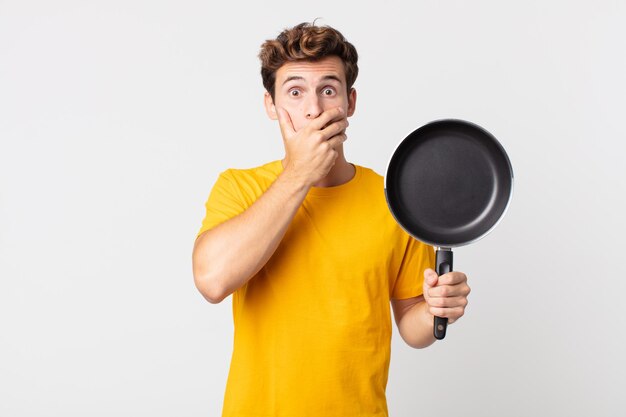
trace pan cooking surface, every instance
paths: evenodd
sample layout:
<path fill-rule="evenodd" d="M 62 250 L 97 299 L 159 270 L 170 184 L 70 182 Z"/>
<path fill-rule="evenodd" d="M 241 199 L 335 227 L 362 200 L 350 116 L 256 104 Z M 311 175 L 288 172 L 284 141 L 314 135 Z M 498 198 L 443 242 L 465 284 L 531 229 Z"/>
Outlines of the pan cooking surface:
<path fill-rule="evenodd" d="M 512 186 L 512 170 L 507 156 L 500 144 L 486 130 L 467 122 L 456 120 L 445 120 L 428 124 L 410 134 L 398 147 L 389 164 L 386 182 L 386 192 L 389 205 L 395 218 L 405 230 L 420 240 L 439 246 L 459 246 L 478 239 L 490 231 L 506 209 Z"/>

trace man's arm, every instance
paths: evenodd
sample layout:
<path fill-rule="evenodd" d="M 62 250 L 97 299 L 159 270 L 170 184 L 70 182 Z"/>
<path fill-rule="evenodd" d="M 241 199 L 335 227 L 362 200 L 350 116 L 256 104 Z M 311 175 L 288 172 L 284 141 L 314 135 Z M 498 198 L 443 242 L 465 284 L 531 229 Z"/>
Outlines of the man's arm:
<path fill-rule="evenodd" d="M 198 289 L 209 302 L 218 303 L 242 286 L 262 268 L 276 250 L 286 231 L 311 186 L 325 176 L 333 165 L 337 155 L 334 148 L 346 140 L 345 130 L 347 122 L 341 109 L 333 109 L 325 112 L 307 126 L 296 133 L 287 114 L 280 113 L 281 132 L 285 143 L 287 165 L 283 171 L 263 195 L 242 213 L 201 234 L 195 241 L 192 258 L 194 281 Z M 339 120 L 327 126 L 330 121 L 338 118 Z"/>
<path fill-rule="evenodd" d="M 308 189 L 306 185 L 291 178 L 288 172 L 283 172 L 262 196 L 242 213 L 201 234 L 195 241 L 192 258 L 194 280 L 197 288 L 210 303 L 218 303 L 244 284 L 262 268 L 277 248 L 297 210 L 306 196 Z"/>
<path fill-rule="evenodd" d="M 402 338 L 408 345 L 416 349 L 424 348 L 433 344 L 436 340 L 433 334 L 433 315 L 429 313 L 427 304 L 424 299 L 423 295 L 406 299 L 391 299 L 391 302 L 397 327 Z"/>

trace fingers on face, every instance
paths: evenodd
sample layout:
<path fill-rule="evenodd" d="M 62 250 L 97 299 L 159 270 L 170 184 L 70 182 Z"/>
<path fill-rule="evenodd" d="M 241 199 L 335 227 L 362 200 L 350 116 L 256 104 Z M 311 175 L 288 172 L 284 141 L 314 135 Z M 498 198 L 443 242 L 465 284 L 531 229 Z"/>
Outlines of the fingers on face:
<path fill-rule="evenodd" d="M 321 131 L 325 136 L 330 137 L 343 133 L 347 128 L 349 124 L 347 119 L 345 118 L 334 122 L 328 125 Z"/>
<path fill-rule="evenodd" d="M 325 111 L 318 117 L 310 122 L 307 127 L 314 131 L 319 131 L 324 140 L 329 139 L 345 131 L 349 124 L 349 123 L 343 109 L 337 107 Z M 276 106 L 276 113 L 283 136 L 288 137 L 292 136 L 297 132 L 290 116 L 286 109 Z"/>
<path fill-rule="evenodd" d="M 341 133 L 337 135 L 328 140 L 330 147 L 334 149 L 341 144 L 347 139 L 347 135 L 345 133 Z"/>
<path fill-rule="evenodd" d="M 295 131 L 292 121 L 287 111 L 282 108 L 277 106 L 276 109 L 280 127 L 284 135 L 292 135 Z"/>
<path fill-rule="evenodd" d="M 329 126 L 334 119 L 338 121 L 345 117 L 344 111 L 339 107 L 335 107 L 337 108 L 332 108 L 325 111 L 317 118 L 311 121 L 310 125 L 312 129 L 319 130 L 323 130 Z"/>

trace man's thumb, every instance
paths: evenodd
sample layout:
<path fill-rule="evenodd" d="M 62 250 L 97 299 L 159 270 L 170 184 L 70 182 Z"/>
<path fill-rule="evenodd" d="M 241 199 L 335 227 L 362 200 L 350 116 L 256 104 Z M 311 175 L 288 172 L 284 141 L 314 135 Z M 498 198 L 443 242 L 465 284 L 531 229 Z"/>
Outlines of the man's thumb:
<path fill-rule="evenodd" d="M 427 268 L 424 272 L 425 283 L 426 282 L 428 286 L 432 287 L 433 286 L 437 283 L 438 277 L 438 276 L 434 270 L 430 268 Z"/>

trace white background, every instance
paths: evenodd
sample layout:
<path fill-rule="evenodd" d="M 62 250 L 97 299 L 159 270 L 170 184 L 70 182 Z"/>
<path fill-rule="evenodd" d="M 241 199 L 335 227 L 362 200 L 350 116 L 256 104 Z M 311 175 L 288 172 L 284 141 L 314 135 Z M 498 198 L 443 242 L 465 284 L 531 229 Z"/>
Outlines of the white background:
<path fill-rule="evenodd" d="M 474 121 L 491 131 L 507 150 L 515 172 L 515 190 L 509 211 L 493 233 L 478 242 L 455 250 L 455 268 L 467 273 L 472 291 L 465 317 L 449 327 L 446 339 L 422 351 L 407 347 L 394 329 L 388 396 L 390 416 L 617 416 L 625 409 L 625 272 L 623 250 L 625 219 L 626 2 L 620 1 L 460 1 L 314 2 L 102 1 L 0 1 L 0 416 L 219 416 L 232 348 L 231 297 L 218 305 L 208 304 L 193 286 L 190 251 L 204 214 L 204 203 L 219 172 L 227 168 L 255 166 L 284 156 L 278 126 L 264 114 L 257 53 L 262 42 L 287 27 L 312 20 L 338 28 L 359 50 L 358 102 L 345 145 L 348 160 L 383 172 L 396 145 L 412 130 L 431 120 L 452 117 Z"/>

